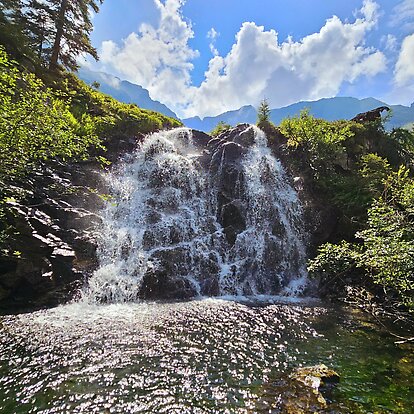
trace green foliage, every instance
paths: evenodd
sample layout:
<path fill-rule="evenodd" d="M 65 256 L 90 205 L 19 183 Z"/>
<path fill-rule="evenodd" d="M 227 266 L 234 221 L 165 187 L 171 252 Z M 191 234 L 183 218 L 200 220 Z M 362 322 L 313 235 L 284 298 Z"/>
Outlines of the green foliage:
<path fill-rule="evenodd" d="M 335 165 L 346 166 L 348 161 L 347 153 L 345 147 L 345 142 L 353 138 L 354 134 L 352 127 L 352 123 L 344 121 L 331 122 L 315 118 L 306 110 L 301 112 L 300 116 L 284 119 L 280 125 L 280 131 L 288 138 L 287 145 L 292 151 L 299 150 L 306 154 L 307 160 L 310 167 L 313 170 L 315 178 L 318 179 L 329 171 L 333 170 Z"/>
<path fill-rule="evenodd" d="M 76 119 L 70 111 L 70 99 L 45 87 L 42 81 L 32 74 L 20 71 L 14 62 L 9 61 L 4 51 L 0 49 L 0 182 L 30 172 L 35 166 L 42 162 L 57 158 L 64 160 L 73 159 L 87 159 L 89 147 L 98 147 L 100 142 L 94 128 L 87 116 L 80 120 Z"/>
<path fill-rule="evenodd" d="M 30 40 L 25 29 L 25 20 L 22 13 L 22 8 L 23 4 L 21 0 L 0 0 L 0 44 L 4 45 L 8 53 L 19 60 L 23 60 L 24 58 L 32 60 L 34 59 L 34 54 L 30 47 Z"/>
<path fill-rule="evenodd" d="M 49 67 L 55 70 L 60 62 L 65 68 L 73 70 L 78 69 L 77 58 L 80 54 L 88 54 L 98 60 L 97 52 L 90 42 L 90 35 L 93 28 L 90 11 L 97 13 L 102 0 L 0 0 L 0 43 L 4 45 L 7 52 L 25 66 L 30 68 Z"/>
<path fill-rule="evenodd" d="M 372 196 L 379 197 L 384 189 L 384 185 L 388 177 L 392 171 L 391 167 L 388 161 L 381 157 L 376 154 L 369 153 L 361 157 L 360 165 L 359 174 L 363 179 L 362 183 Z"/>
<path fill-rule="evenodd" d="M 354 271 L 357 266 L 357 262 L 360 252 L 353 250 L 353 245 L 345 241 L 343 241 L 338 244 L 327 243 L 321 246 L 318 251 L 318 255 L 308 263 L 308 270 L 311 275 L 320 277 L 328 280 L 333 277 L 339 277 L 347 275 L 349 273 Z"/>
<path fill-rule="evenodd" d="M 260 125 L 266 124 L 270 122 L 270 114 L 271 112 L 269 104 L 267 100 L 263 99 L 260 104 L 258 109 L 257 116 L 257 124 L 260 128 Z"/>
<path fill-rule="evenodd" d="M 77 58 L 80 54 L 88 54 L 98 60 L 97 50 L 91 45 L 90 36 L 93 28 L 90 11 L 97 13 L 104 0 L 47 0 L 51 7 L 50 8 L 49 18 L 53 26 L 52 38 L 49 65 L 50 69 L 55 69 L 59 61 L 67 69 L 74 70 L 78 69 Z"/>
<path fill-rule="evenodd" d="M 402 304 L 414 312 L 414 182 L 410 176 L 414 151 L 414 137 L 411 131 L 396 129 L 389 133 L 385 131 L 380 121 L 369 123 L 357 123 L 350 121 L 330 122 L 315 118 L 305 111 L 298 117 L 285 119 L 280 126 L 280 130 L 287 139 L 287 150 L 297 162 L 297 168 L 312 179 L 315 186 L 340 213 L 337 237 L 347 238 L 337 244 L 328 243 L 321 246 L 318 255 L 309 262 L 309 272 L 322 278 L 322 283 L 335 285 L 342 279 L 361 284 L 371 283 L 381 287 L 389 299 Z"/>
<path fill-rule="evenodd" d="M 390 139 L 396 148 L 396 150 L 400 159 L 399 161 L 404 164 L 412 170 L 414 170 L 414 127 L 410 130 L 402 128 L 396 128 L 391 131 L 390 135 Z"/>
<path fill-rule="evenodd" d="M 216 137 L 220 135 L 221 133 L 231 129 L 231 125 L 229 124 L 227 124 L 223 121 L 219 121 L 217 125 L 215 127 L 210 133 L 211 136 Z"/>
<path fill-rule="evenodd" d="M 140 134 L 145 134 L 166 128 L 171 128 L 181 126 L 182 122 L 153 111 L 143 109 L 134 104 L 128 104 L 122 103 L 109 96 L 102 93 L 94 89 L 87 85 L 73 74 L 67 72 L 55 86 L 62 93 L 71 96 L 71 111 L 77 119 L 81 119 L 85 116 L 93 126 L 100 137 L 105 141 L 115 137 L 126 136 L 136 136 Z"/>
<path fill-rule="evenodd" d="M 385 189 L 381 197 L 375 201 L 368 211 L 367 228 L 357 233 L 358 243 L 351 243 L 343 242 L 337 245 L 325 244 L 319 250 L 318 256 L 309 263 L 309 271 L 314 274 L 326 279 L 327 275 L 337 277 L 351 272 L 358 268 L 376 284 L 382 286 L 386 295 L 390 296 L 396 295 L 399 301 L 407 307 L 410 311 L 414 311 L 414 182 L 409 176 L 408 171 L 404 166 L 397 171 L 391 173 L 386 180 Z"/>

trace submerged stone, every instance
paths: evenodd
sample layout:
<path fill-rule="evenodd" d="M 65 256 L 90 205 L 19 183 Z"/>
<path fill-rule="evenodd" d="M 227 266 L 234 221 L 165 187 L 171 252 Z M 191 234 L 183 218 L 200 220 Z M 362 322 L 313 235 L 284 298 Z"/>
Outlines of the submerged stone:
<path fill-rule="evenodd" d="M 287 376 L 284 375 L 272 382 L 265 385 L 263 391 L 263 397 L 273 409 L 273 412 L 283 414 L 309 414 L 318 413 L 322 414 L 333 413 L 339 413 L 334 409 L 330 410 L 330 405 L 332 401 L 331 395 L 333 387 L 339 382 L 339 375 L 333 370 L 322 364 L 320 365 L 296 368 Z"/>

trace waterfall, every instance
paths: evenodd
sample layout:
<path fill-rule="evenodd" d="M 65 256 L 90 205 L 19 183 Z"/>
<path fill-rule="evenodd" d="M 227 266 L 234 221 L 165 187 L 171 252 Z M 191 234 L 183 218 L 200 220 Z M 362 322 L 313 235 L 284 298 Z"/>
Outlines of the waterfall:
<path fill-rule="evenodd" d="M 256 127 L 248 126 L 244 132 L 252 135 L 252 142 L 246 147 L 233 143 L 241 151 L 239 157 L 235 156 L 231 164 L 226 164 L 231 149 L 226 139 L 201 142 L 189 129 L 183 128 L 155 133 L 146 137 L 137 150 L 107 177 L 113 194 L 103 214 L 103 227 L 99 229 L 98 268 L 91 277 L 84 293 L 86 300 L 94 302 L 118 302 L 133 301 L 141 297 L 160 298 L 178 298 L 205 295 L 229 295 L 290 294 L 303 284 L 306 278 L 306 248 L 303 233 L 302 209 L 298 198 L 280 162 L 270 151 L 265 134 Z M 234 223 L 227 227 L 227 217 L 232 217 Z M 233 194 L 223 188 L 225 181 Z"/>
<path fill-rule="evenodd" d="M 256 127 L 252 127 L 254 131 L 254 141 L 247 153 L 242 160 L 242 170 L 244 177 L 244 191 L 240 194 L 246 210 L 246 229 L 237 236 L 235 244 L 228 254 L 227 262 L 221 275 L 221 291 L 239 295 L 246 294 L 273 293 L 280 289 L 284 294 L 298 293 L 305 283 L 306 277 L 306 250 L 302 208 L 296 192 L 290 184 L 285 171 L 281 163 L 272 153 L 268 145 L 265 133 Z M 228 269 L 238 269 L 232 272 Z"/>

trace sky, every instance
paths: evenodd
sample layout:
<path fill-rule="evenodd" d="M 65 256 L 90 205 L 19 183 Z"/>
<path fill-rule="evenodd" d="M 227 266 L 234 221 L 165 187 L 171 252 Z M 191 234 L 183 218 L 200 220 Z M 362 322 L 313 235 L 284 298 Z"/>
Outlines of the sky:
<path fill-rule="evenodd" d="M 212 116 L 247 105 L 257 105 L 266 98 L 272 108 L 282 107 L 302 100 L 315 100 L 334 96 L 375 97 L 388 103 L 410 105 L 414 100 L 414 0 L 123 0 L 105 0 L 99 13 L 93 16 L 94 29 L 91 39 L 100 56 L 99 63 L 89 59 L 81 63 L 91 69 L 105 72 L 140 85 L 149 90 L 150 97 L 165 104 L 183 118 L 194 116 Z"/>

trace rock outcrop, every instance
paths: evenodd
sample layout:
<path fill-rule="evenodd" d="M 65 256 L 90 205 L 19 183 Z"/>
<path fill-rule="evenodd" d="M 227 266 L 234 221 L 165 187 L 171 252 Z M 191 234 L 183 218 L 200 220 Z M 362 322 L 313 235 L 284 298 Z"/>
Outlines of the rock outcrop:
<path fill-rule="evenodd" d="M 110 212 L 108 229 L 126 229 L 130 256 L 136 256 L 143 251 L 145 258 L 143 263 L 127 263 L 118 253 L 117 245 L 109 245 L 105 257 L 113 256 L 122 275 L 118 286 L 128 286 L 126 296 L 136 289 L 130 285 L 142 283 L 137 295 L 146 298 L 185 298 L 200 295 L 279 294 L 293 280 L 306 275 L 306 235 L 302 226 L 302 209 L 293 185 L 293 178 L 286 173 L 275 152 L 282 151 L 283 137 L 270 149 L 265 135 L 258 129 L 248 124 L 241 124 L 213 138 L 195 131 L 179 130 L 174 134 L 154 136 L 144 142 L 142 155 L 133 160 L 120 179 L 130 182 L 130 192 L 123 195 L 123 202 Z M 112 300 L 115 292 L 104 289 L 103 295 L 97 292 L 98 301 Z M 138 222 L 142 230 L 143 238 L 133 230 Z M 98 285 L 102 285 L 112 275 L 107 274 Z M 116 297 L 122 297 L 122 292 L 116 291 Z M 136 176 L 143 177 L 137 183 Z"/>
<path fill-rule="evenodd" d="M 73 295 L 91 272 L 97 266 L 96 251 L 97 245 L 93 230 L 102 223 L 98 212 L 104 205 L 106 195 L 109 191 L 102 177 L 102 168 L 96 161 L 75 163 L 69 165 L 56 162 L 35 171 L 28 177 L 14 184 L 24 196 L 21 203 L 11 199 L 6 202 L 6 221 L 11 230 L 8 240 L 8 254 L 0 255 L 0 309 L 29 309 L 55 305 L 63 302 Z M 126 138 L 121 137 L 107 143 L 106 158 L 115 163 L 123 154 L 133 151 L 141 137 Z"/>
<path fill-rule="evenodd" d="M 389 112 L 390 108 L 386 106 L 382 106 L 366 112 L 360 113 L 350 120 L 352 121 L 364 123 L 367 122 L 373 122 L 381 119 L 381 113 L 385 111 Z"/>
<path fill-rule="evenodd" d="M 320 365 L 296 368 L 288 375 L 282 374 L 277 378 L 263 386 L 262 396 L 260 401 L 265 401 L 272 413 L 287 414 L 307 414 L 312 413 L 329 414 L 338 414 L 341 412 L 332 401 L 332 394 L 335 387 L 339 382 L 340 378 L 336 372 L 323 364 Z"/>

